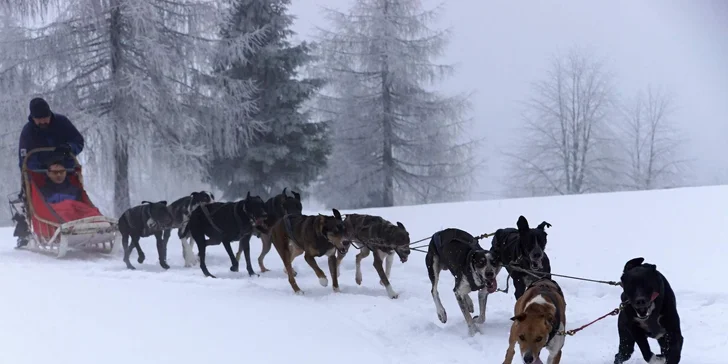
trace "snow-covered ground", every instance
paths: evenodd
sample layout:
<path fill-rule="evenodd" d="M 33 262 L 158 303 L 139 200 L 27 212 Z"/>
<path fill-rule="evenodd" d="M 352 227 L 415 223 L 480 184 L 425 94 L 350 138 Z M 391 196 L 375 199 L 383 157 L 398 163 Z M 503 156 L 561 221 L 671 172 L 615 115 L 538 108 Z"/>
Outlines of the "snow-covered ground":
<path fill-rule="evenodd" d="M 198 266 L 185 269 L 177 236 L 170 238 L 168 272 L 158 267 L 156 249 L 152 239 L 142 240 L 147 262 L 136 264 L 136 252 L 131 256 L 137 271 L 126 270 L 120 256 L 109 259 L 70 254 L 64 261 L 15 249 L 11 229 L 1 229 L 4 237 L 0 255 L 0 340 L 2 363 L 105 364 L 155 363 L 299 363 L 303 364 L 380 363 L 501 363 L 505 354 L 515 298 L 511 293 L 490 295 L 483 334 L 470 337 L 451 290 L 454 279 L 446 273 L 440 281 L 441 298 L 448 312 L 448 324 L 438 322 L 430 292 L 423 254 L 415 251 L 405 265 L 396 260 L 392 270 L 392 283 L 400 299 L 388 299 L 372 266 L 371 255 L 363 264 L 363 286 L 355 285 L 353 249 L 342 264 L 341 294 L 321 286 L 301 256 L 294 263 L 304 296 L 295 296 L 284 275 L 278 254 L 273 248 L 265 261 L 270 271 L 256 278 L 248 277 L 243 265 L 240 273 L 229 272 L 229 261 L 222 246 L 208 249 L 208 267 L 219 279 L 205 278 Z M 460 203 L 363 210 L 406 225 L 414 242 L 444 227 L 459 227 L 476 235 L 514 225 L 519 215 L 524 214 L 533 226 L 545 220 L 552 224 L 547 249 L 554 273 L 617 281 L 625 261 L 641 255 L 665 274 L 676 291 L 685 342 L 682 363 L 726 364 L 724 349 L 728 344 L 728 285 L 722 272 L 728 257 L 728 186 L 668 190 Z M 560 278 L 567 299 L 567 326 L 572 329 L 607 313 L 619 304 L 619 287 Z M 612 363 L 618 341 L 615 317 L 609 317 L 566 339 L 562 363 Z M 259 269 L 255 262 L 260 249 L 259 239 L 251 239 L 255 272 Z M 629 363 L 644 363 L 637 349 Z M 506 270 L 499 277 L 499 287 L 504 287 Z M 328 276 L 323 257 L 319 261 Z"/>

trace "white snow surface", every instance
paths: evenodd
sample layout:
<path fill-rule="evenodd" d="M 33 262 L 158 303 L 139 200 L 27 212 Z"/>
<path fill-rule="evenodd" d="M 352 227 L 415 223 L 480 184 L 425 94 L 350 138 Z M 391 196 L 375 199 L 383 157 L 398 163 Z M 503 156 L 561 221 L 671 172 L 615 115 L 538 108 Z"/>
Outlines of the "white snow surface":
<path fill-rule="evenodd" d="M 272 271 L 250 278 L 241 263 L 240 272 L 229 272 L 230 263 L 222 246 L 208 248 L 207 266 L 219 279 L 205 278 L 198 266 L 185 269 L 176 230 L 169 241 L 168 272 L 159 267 L 153 237 L 141 241 L 148 260 L 138 265 L 135 251 L 131 256 L 137 271 L 127 270 L 120 256 L 102 258 L 73 253 L 61 260 L 26 251 L 15 250 L 12 229 L 6 227 L 0 257 L 0 279 L 3 295 L 0 305 L 0 339 L 3 363 L 21 364 L 244 363 L 356 364 L 361 363 L 502 363 L 508 343 L 508 334 L 515 301 L 512 284 L 509 294 L 495 293 L 488 298 L 487 318 L 480 334 L 470 337 L 452 292 L 454 279 L 444 271 L 439 284 L 441 298 L 449 316 L 444 325 L 437 320 L 423 253 L 413 251 L 407 263 L 394 262 L 391 281 L 400 298 L 389 300 L 372 265 L 371 254 L 363 263 L 363 285 L 354 283 L 354 248 L 342 263 L 340 294 L 321 286 L 302 256 L 296 259 L 297 281 L 306 295 L 295 296 L 282 270 L 280 258 L 273 247 L 264 262 Z M 728 208 L 728 186 L 442 204 L 359 210 L 405 224 L 413 241 L 428 237 L 441 228 L 458 227 L 476 235 L 515 225 L 518 215 L 524 215 L 533 227 L 544 220 L 550 222 L 547 251 L 554 273 L 617 281 L 626 260 L 642 256 L 666 275 L 675 291 L 685 340 L 681 363 L 719 364 L 726 362 L 722 349 L 728 345 L 728 292 L 723 269 L 728 258 Z M 576 328 L 614 309 L 619 303 L 620 287 L 556 277 L 563 288 L 567 304 L 567 328 Z M 616 316 L 611 316 L 566 339 L 562 363 L 612 363 L 618 342 Z M 251 238 L 253 270 L 260 271 L 256 260 L 261 247 L 258 238 Z M 644 363 L 637 347 L 629 363 Z M 507 274 L 503 269 L 499 277 L 499 288 L 503 288 Z M 324 257 L 318 262 L 329 277 Z M 649 340 L 654 352 L 660 353 L 656 342 Z M 513 363 L 521 363 L 519 349 Z M 471 293 L 473 300 L 477 308 L 477 294 Z"/>

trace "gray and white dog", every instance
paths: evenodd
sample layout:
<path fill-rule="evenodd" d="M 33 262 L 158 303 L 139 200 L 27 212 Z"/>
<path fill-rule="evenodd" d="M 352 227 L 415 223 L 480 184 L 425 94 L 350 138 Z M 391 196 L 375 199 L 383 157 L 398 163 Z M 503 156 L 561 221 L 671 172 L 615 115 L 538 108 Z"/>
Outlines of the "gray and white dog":
<path fill-rule="evenodd" d="M 193 211 L 200 206 L 215 202 L 214 193 L 203 191 L 193 192 L 188 196 L 183 197 L 173 202 L 168 207 L 173 217 L 172 225 L 164 231 L 163 238 L 165 245 L 171 234 L 172 229 L 176 227 L 183 251 L 183 257 L 185 261 L 185 267 L 190 267 L 198 263 L 199 259 L 194 252 L 195 241 L 190 241 L 190 234 L 184 235 L 185 228 Z"/>
<path fill-rule="evenodd" d="M 475 324 L 483 324 L 485 320 L 487 296 L 497 291 L 497 282 L 496 278 L 502 266 L 489 251 L 484 249 L 478 244 L 477 239 L 467 232 L 456 228 L 449 228 L 436 232 L 431 238 L 425 259 L 428 275 L 432 284 L 431 291 L 439 320 L 443 323 L 447 323 L 447 315 L 439 296 L 438 285 L 441 271 L 450 271 L 455 279 L 453 291 L 468 327 L 470 337 L 481 330 Z M 478 291 L 479 315 L 471 317 L 470 313 L 474 313 L 474 305 L 469 295 L 473 291 Z"/>

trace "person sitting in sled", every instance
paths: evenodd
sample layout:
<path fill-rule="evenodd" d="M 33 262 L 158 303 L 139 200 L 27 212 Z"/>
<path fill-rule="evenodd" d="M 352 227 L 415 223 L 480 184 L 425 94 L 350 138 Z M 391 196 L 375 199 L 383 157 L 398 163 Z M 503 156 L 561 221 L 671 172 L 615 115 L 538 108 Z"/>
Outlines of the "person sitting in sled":
<path fill-rule="evenodd" d="M 83 201 L 83 192 L 81 188 L 72 184 L 67 174 L 67 170 L 64 165 L 63 157 L 59 156 L 49 160 L 46 174 L 47 174 L 46 182 L 40 191 L 46 201 L 61 218 L 67 222 L 87 217 L 96 216 L 102 216 L 99 210 Z"/>
<path fill-rule="evenodd" d="M 29 151 L 37 148 L 48 147 L 55 147 L 55 152 L 37 152 L 30 157 L 27 164 L 28 169 L 43 169 L 41 161 L 53 155 L 62 155 L 66 157 L 62 165 L 67 168 L 74 168 L 74 160 L 68 154 L 72 153 L 77 156 L 83 151 L 85 141 L 83 137 L 74 125 L 66 116 L 51 111 L 49 104 L 42 98 L 33 98 L 28 105 L 30 113 L 20 135 L 18 151 L 19 165 L 22 174 L 23 161 Z M 12 218 L 16 223 L 14 236 L 18 237 L 17 248 L 27 245 L 30 232 L 25 215 L 17 214 Z M 21 191 L 18 197 L 18 201 L 23 202 L 25 194 L 25 187 L 21 176 Z"/>
<path fill-rule="evenodd" d="M 56 204 L 66 200 L 82 201 L 82 190 L 78 187 L 72 184 L 69 179 L 67 170 L 64 166 L 62 157 L 55 157 L 49 160 L 46 173 L 47 177 L 46 182 L 40 190 L 46 201 L 50 204 Z"/>

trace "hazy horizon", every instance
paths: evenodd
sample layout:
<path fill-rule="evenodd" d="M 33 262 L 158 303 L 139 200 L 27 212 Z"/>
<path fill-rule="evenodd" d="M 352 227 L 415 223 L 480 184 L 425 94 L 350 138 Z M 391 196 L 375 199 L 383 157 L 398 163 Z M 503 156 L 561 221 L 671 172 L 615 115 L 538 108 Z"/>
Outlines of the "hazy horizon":
<path fill-rule="evenodd" d="M 694 176 L 688 176 L 689 185 L 728 183 L 728 161 L 723 157 L 725 146 L 717 153 L 711 148 L 721 144 L 728 133 L 728 79 L 728 14 L 728 2 L 717 0 L 695 0 L 595 1 L 557 0 L 539 3 L 532 2 L 525 6 L 508 2 L 467 0 L 441 1 L 426 0 L 422 2 L 428 9 L 443 2 L 444 13 L 437 27 L 452 27 L 451 44 L 441 61 L 457 65 L 457 73 L 443 84 L 441 90 L 446 93 L 474 91 L 472 115 L 475 122 L 474 135 L 487 138 L 480 151 L 487 159 L 486 168 L 478 175 L 479 185 L 471 199 L 502 197 L 505 176 L 503 152 L 522 123 L 518 103 L 529 97 L 530 83 L 544 78 L 550 57 L 573 46 L 585 48 L 597 57 L 604 59 L 613 73 L 621 96 L 628 97 L 651 84 L 674 92 L 677 110 L 672 116 L 677 126 L 685 131 L 687 157 L 694 160 Z M 322 6 L 347 11 L 352 0 L 293 0 L 290 12 L 297 17 L 293 26 L 297 40 L 313 40 L 316 27 L 330 27 L 320 10 Z"/>

